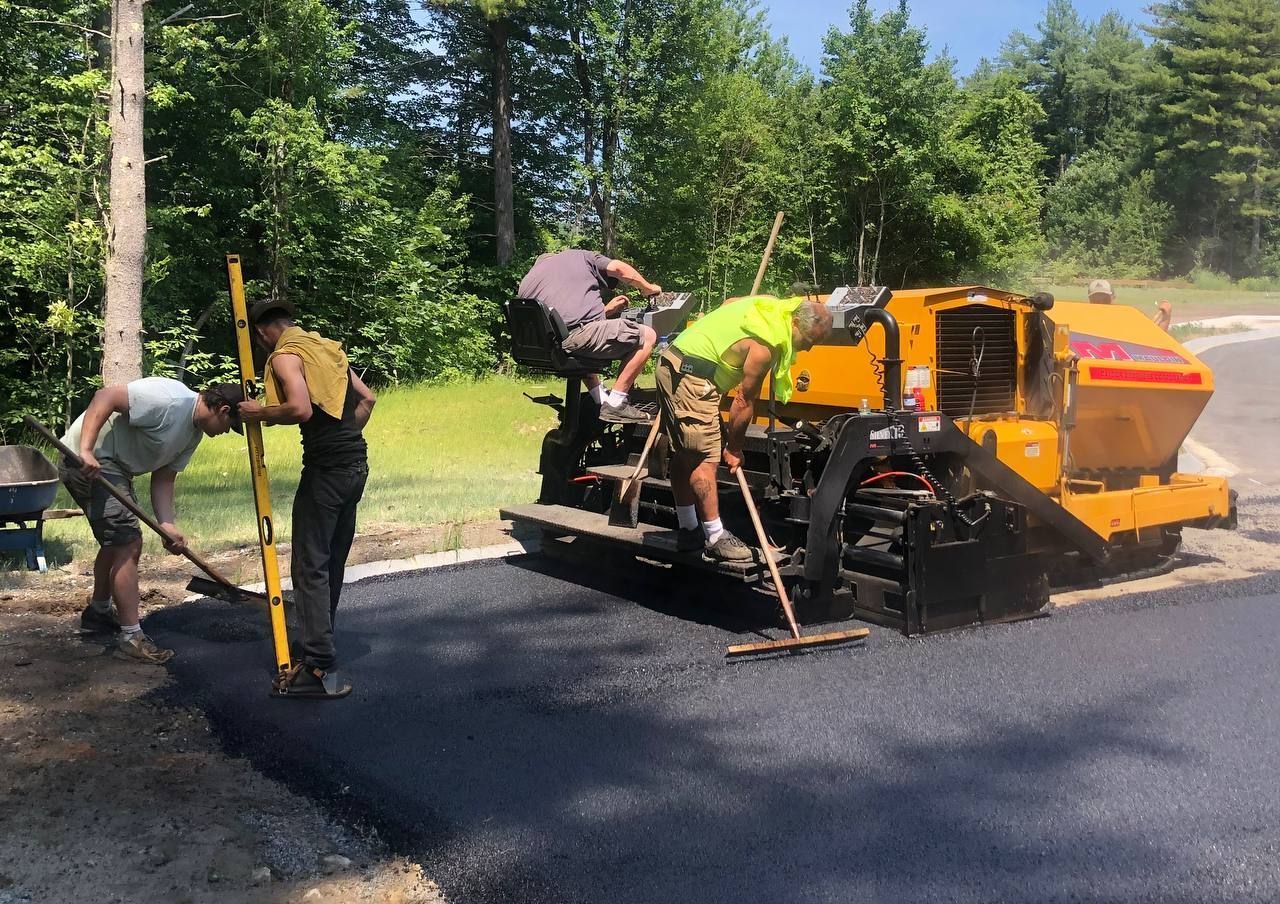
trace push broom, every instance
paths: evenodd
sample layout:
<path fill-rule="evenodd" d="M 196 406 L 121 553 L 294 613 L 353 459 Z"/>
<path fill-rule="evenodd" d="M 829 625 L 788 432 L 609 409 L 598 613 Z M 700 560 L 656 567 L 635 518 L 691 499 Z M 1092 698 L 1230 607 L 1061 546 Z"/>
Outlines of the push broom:
<path fill-rule="evenodd" d="M 735 659 L 749 656 L 796 652 L 812 648 L 835 646 L 862 640 L 869 634 L 869 629 L 863 628 L 805 637 L 801 635 L 789 596 L 779 573 L 770 542 L 765 532 L 743 471 L 739 468 L 735 473 L 757 536 L 758 542 L 775 587 L 792 634 L 790 638 L 728 646 L 725 658 Z M 763 276 L 783 220 L 783 214 L 780 210 L 776 216 L 771 233 L 752 288 L 753 295 L 759 292 Z"/>

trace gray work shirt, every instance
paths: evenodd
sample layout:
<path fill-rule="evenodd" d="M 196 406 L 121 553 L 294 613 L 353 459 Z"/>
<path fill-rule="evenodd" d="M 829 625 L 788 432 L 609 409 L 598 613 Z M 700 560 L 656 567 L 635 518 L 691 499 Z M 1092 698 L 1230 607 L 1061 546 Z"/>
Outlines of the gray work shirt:
<path fill-rule="evenodd" d="M 617 280 L 607 275 L 607 268 L 612 261 L 608 256 L 585 250 L 572 249 L 540 256 L 521 282 L 518 291 L 519 297 L 539 301 L 558 312 L 570 331 L 582 325 L 605 318 L 604 304 L 612 299 Z"/>
<path fill-rule="evenodd" d="M 151 377 L 130 382 L 127 386 L 129 414 L 113 413 L 101 427 L 93 452 L 100 463 L 114 462 L 125 474 L 131 477 L 165 468 L 180 472 L 187 466 L 204 433 L 193 421 L 197 394 L 179 381 L 167 378 Z M 61 440 L 74 451 L 79 452 L 84 417 L 81 413 Z"/>

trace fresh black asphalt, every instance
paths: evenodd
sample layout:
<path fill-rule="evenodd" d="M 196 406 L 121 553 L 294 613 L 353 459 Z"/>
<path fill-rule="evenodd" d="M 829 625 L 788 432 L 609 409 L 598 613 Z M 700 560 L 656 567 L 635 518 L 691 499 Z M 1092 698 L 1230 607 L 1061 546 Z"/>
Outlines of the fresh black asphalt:
<path fill-rule="evenodd" d="M 268 700 L 271 661 L 262 615 L 211 601 L 164 610 L 147 619 L 150 632 L 178 650 L 176 694 L 203 704 L 229 748 L 349 816 L 367 821 L 426 868 L 452 902 L 993 902 L 1280 902 L 1280 572 L 1242 581 L 1185 587 L 1058 610 L 1051 618 L 910 641 L 877 629 L 864 647 L 772 660 L 725 664 L 722 649 L 770 616 L 770 601 L 740 587 L 601 557 L 588 566 L 534 557 L 364 582 L 347 589 L 339 619 L 339 649 L 357 690 L 334 704 Z M 1220 389 L 1196 434 L 1271 486 L 1280 480 L 1270 447 L 1240 438 L 1241 430 L 1271 430 L 1273 397 L 1256 391 L 1280 380 L 1274 342 L 1257 342 L 1208 352 Z"/>
<path fill-rule="evenodd" d="M 338 642 L 357 691 L 345 702 L 315 703 L 268 700 L 269 653 L 259 615 L 209 601 L 154 614 L 148 629 L 178 650 L 179 690 L 202 701 L 230 746 L 271 772 L 374 824 L 402 849 L 418 856 L 452 902 L 1280 901 L 1280 643 L 1273 582 L 1262 578 L 1195 596 L 1157 595 L 1063 610 L 1046 619 L 910 641 L 876 630 L 865 648 L 734 664 L 721 660 L 741 613 L 759 606 L 752 593 L 701 579 L 679 584 L 657 569 L 603 563 L 600 570 L 529 557 L 459 569 L 366 582 L 347 589 Z"/>

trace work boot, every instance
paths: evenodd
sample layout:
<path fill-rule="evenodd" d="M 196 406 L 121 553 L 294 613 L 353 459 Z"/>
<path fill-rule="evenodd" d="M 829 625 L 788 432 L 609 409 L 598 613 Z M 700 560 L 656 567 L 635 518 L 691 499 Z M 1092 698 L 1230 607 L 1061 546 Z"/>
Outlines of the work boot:
<path fill-rule="evenodd" d="M 676 550 L 683 552 L 701 551 L 705 545 L 705 534 L 700 526 L 687 529 L 681 528 L 676 531 Z"/>
<path fill-rule="evenodd" d="M 114 605 L 105 612 L 93 609 L 92 605 L 86 605 L 80 616 L 80 630 L 89 633 L 115 633 L 119 631 L 120 625 Z"/>
<path fill-rule="evenodd" d="M 752 561 L 755 557 L 755 550 L 746 544 L 730 532 L 725 529 L 714 543 L 706 543 L 704 551 L 704 556 L 712 560 L 728 562 L 737 562 Z"/>
<path fill-rule="evenodd" d="M 143 632 L 129 636 L 121 636 L 117 644 L 114 656 L 121 659 L 138 661 L 151 664 L 162 665 L 174 657 L 174 650 L 160 648 L 148 637 Z"/>
<path fill-rule="evenodd" d="M 628 403 L 618 407 L 612 406 L 607 401 L 600 406 L 600 412 L 599 416 L 602 421 L 612 423 L 649 423 L 652 419 L 647 413 Z"/>

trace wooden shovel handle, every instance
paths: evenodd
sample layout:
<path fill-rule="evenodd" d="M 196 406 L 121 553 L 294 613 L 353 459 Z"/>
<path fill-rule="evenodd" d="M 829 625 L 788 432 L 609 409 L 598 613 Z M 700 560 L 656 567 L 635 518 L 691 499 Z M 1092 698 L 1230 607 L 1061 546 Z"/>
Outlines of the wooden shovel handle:
<path fill-rule="evenodd" d="M 751 492 L 742 469 L 738 468 L 736 472 L 737 479 L 755 529 L 760 547 L 773 580 L 794 638 L 800 639 L 801 635 L 794 614 L 793 608 L 777 567 Z"/>
<path fill-rule="evenodd" d="M 170 536 L 153 517 L 148 514 L 131 498 L 108 480 L 100 475 L 93 479 L 167 543 L 171 540 Z M 83 462 L 79 455 L 67 446 L 45 426 L 31 415 L 25 415 L 23 419 L 27 426 L 35 431 L 55 448 L 72 464 L 78 468 L 83 467 Z M 227 587 L 236 588 L 234 584 L 218 572 L 211 564 L 189 549 L 184 549 L 179 553 L 207 574 L 210 578 Z"/>

